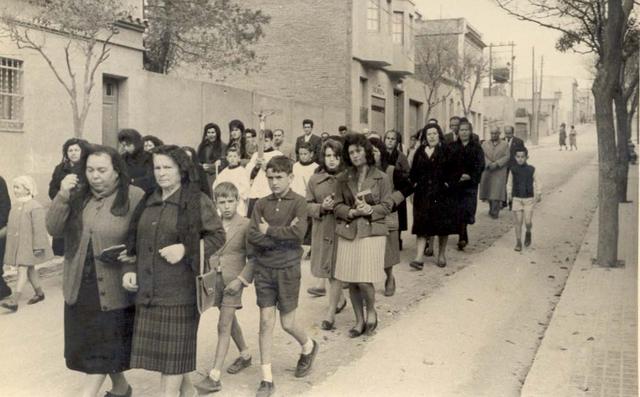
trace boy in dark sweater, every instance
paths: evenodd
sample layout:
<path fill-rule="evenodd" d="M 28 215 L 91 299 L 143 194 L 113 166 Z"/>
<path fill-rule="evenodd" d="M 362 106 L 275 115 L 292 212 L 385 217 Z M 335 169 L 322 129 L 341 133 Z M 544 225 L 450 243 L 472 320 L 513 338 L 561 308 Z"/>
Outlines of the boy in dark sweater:
<path fill-rule="evenodd" d="M 516 150 L 515 155 L 515 165 L 511 166 L 509 171 L 507 183 L 507 198 L 514 216 L 516 239 L 516 244 L 515 251 L 522 251 L 522 245 L 521 239 L 523 219 L 526 227 L 524 246 L 527 247 L 531 244 L 532 235 L 531 231 L 532 225 L 533 208 L 535 203 L 541 201 L 541 185 L 535 175 L 535 168 L 527 163 L 528 155 L 528 150 L 523 147 Z"/>
<path fill-rule="evenodd" d="M 303 377 L 309 373 L 319 347 L 296 322 L 295 317 L 300 286 L 301 272 L 300 267 L 303 250 L 301 246 L 307 227 L 307 208 L 305 198 L 293 192 L 289 187 L 293 179 L 291 160 L 284 156 L 275 156 L 267 162 L 266 171 L 267 178 L 272 194 L 257 201 L 252 214 L 247 239 L 249 252 L 256 260 L 254 271 L 254 281 L 258 305 L 260 309 L 260 323 L 259 340 L 261 359 L 262 379 L 256 397 L 269 396 L 275 391 L 271 368 L 273 329 L 276 316 L 276 306 L 280 313 L 280 319 L 283 330 L 293 336 L 301 346 L 302 350 L 295 372 L 295 377 Z"/>

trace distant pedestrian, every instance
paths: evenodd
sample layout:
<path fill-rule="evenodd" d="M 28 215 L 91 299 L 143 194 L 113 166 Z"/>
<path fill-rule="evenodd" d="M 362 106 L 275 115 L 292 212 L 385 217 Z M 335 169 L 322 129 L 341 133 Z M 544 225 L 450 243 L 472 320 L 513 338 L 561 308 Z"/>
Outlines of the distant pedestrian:
<path fill-rule="evenodd" d="M 570 149 L 571 151 L 575 148 L 576 152 L 578 150 L 577 145 L 577 132 L 574 125 L 572 125 L 569 134 Z"/>
<path fill-rule="evenodd" d="M 12 298 L 1 305 L 14 312 L 18 310 L 20 297 L 28 280 L 36 294 L 26 303 L 30 305 L 37 303 L 45 299 L 38 272 L 35 266 L 50 260 L 53 256 L 49 242 L 45 222 L 45 208 L 34 198 L 37 194 L 36 184 L 33 178 L 29 176 L 21 176 L 13 179 L 12 186 L 15 198 L 15 204 L 11 209 L 6 229 L 7 237 L 4 259 L 4 264 L 18 267 L 18 280 Z"/>
<path fill-rule="evenodd" d="M 132 396 L 132 390 L 123 373 L 130 368 L 130 358 L 134 316 L 135 312 L 131 296 L 122 288 L 121 279 L 123 273 L 132 269 L 134 265 L 121 263 L 116 258 L 124 249 L 134 208 L 140 202 L 144 193 L 139 187 L 131 186 L 126 172 L 127 166 L 114 148 L 102 146 L 91 146 L 90 151 L 81 166 L 87 183 L 79 185 L 80 178 L 74 174 L 69 174 L 63 179 L 60 190 L 54 198 L 46 218 L 48 231 L 54 236 L 64 236 L 66 248 L 62 284 L 64 303 L 64 356 L 68 369 L 85 373 L 82 396 L 96 396 L 108 374 L 113 387 L 105 396 Z"/>
<path fill-rule="evenodd" d="M 48 196 L 52 201 L 60 189 L 61 182 L 67 174 L 76 174 L 79 179 L 79 188 L 84 183 L 85 177 L 82 172 L 81 167 L 87 154 L 89 143 L 83 139 L 77 138 L 70 138 L 63 144 L 62 151 L 62 160 L 54 169 L 49 186 Z M 60 237 L 54 237 L 52 240 L 52 247 L 54 255 L 61 256 L 64 254 L 64 239 Z"/>
<path fill-rule="evenodd" d="M 153 165 L 150 152 L 144 152 L 142 137 L 138 131 L 134 129 L 123 129 L 118 134 L 118 140 L 120 147 L 120 152 L 127 166 L 127 174 L 131 179 L 130 183 L 135 186 L 139 187 L 146 192 L 154 191 L 156 184 L 153 174 Z"/>
<path fill-rule="evenodd" d="M 212 185 L 217 175 L 222 168 L 222 162 L 225 156 L 226 150 L 226 145 L 222 142 L 221 131 L 219 126 L 215 123 L 209 123 L 204 126 L 201 141 L 198 146 L 197 151 L 197 161 L 205 172 L 207 177 L 207 181 L 203 181 L 210 187 Z M 208 194 L 211 198 L 211 191 L 209 190 Z"/>
<path fill-rule="evenodd" d="M 375 306 L 375 291 L 374 284 L 385 280 L 384 266 L 386 243 L 388 228 L 386 218 L 391 212 L 391 203 L 388 196 L 392 193 L 391 182 L 386 174 L 376 167 L 372 145 L 363 134 L 347 134 L 342 155 L 346 170 L 338 176 L 335 205 L 335 214 L 337 221 L 336 233 L 338 241 L 335 278 L 349 284 L 351 302 L 354 310 L 356 323 L 349 331 L 349 336 L 355 338 L 363 334 L 372 335 L 378 324 L 378 316 Z"/>
<path fill-rule="evenodd" d="M 342 125 L 338 127 L 338 135 L 341 136 L 345 136 L 348 132 L 348 128 L 346 126 Z"/>
<path fill-rule="evenodd" d="M 322 143 L 322 139 L 317 135 L 313 134 L 313 130 L 314 124 L 313 120 L 305 119 L 302 123 L 304 133 L 296 139 L 295 150 L 296 155 L 299 147 L 302 142 L 306 142 L 311 144 L 314 154 L 313 162 L 318 162 L 318 158 Z"/>
<path fill-rule="evenodd" d="M 0 258 L 4 258 L 7 232 L 7 225 L 10 209 L 11 211 L 11 202 L 6 183 L 4 178 L 0 177 Z M 6 283 L 3 277 L 3 266 L 0 266 L 0 301 L 1 301 L 10 296 L 12 292 Z"/>
<path fill-rule="evenodd" d="M 445 144 L 441 127 L 436 124 L 427 124 L 419 137 L 421 145 L 417 151 L 410 172 L 410 180 L 414 187 L 413 225 L 412 232 L 417 237 L 415 258 L 409 265 L 418 270 L 422 270 L 424 263 L 423 257 L 428 239 L 429 241 L 429 251 L 433 252 L 434 242 L 434 237 L 438 236 L 439 251 L 436 263 L 439 267 L 447 266 L 446 253 L 446 247 L 449 235 L 460 233 L 461 217 L 459 201 L 456 187 L 463 173 L 461 152 L 456 146 Z"/>
<path fill-rule="evenodd" d="M 566 128 L 566 124 L 565 123 L 561 123 L 559 133 L 559 143 L 560 149 L 558 150 L 562 151 L 562 149 L 568 150 L 566 142 L 567 136 Z"/>
<path fill-rule="evenodd" d="M 521 241 L 523 220 L 526 228 L 524 243 L 524 247 L 530 246 L 532 239 L 532 221 L 534 204 L 541 201 L 541 185 L 535 174 L 535 168 L 527 163 L 528 156 L 528 152 L 526 148 L 521 148 L 516 153 L 516 164 L 510 169 L 509 178 L 507 185 L 507 198 L 510 203 L 514 218 L 516 238 L 516 242 L 515 251 L 521 251 L 523 246 Z"/>
<path fill-rule="evenodd" d="M 284 136 L 285 134 L 283 129 L 274 129 L 273 132 L 273 146 L 274 150 L 278 150 L 284 155 L 291 159 L 292 161 L 296 161 L 296 154 L 294 151 L 294 149 L 290 143 L 284 141 Z"/>
<path fill-rule="evenodd" d="M 510 159 L 509 148 L 506 142 L 500 139 L 500 130 L 497 126 L 492 128 L 490 133 L 491 139 L 482 143 L 482 148 L 485 155 L 485 168 L 483 172 L 479 189 L 479 199 L 485 201 L 489 201 L 489 214 L 492 218 L 497 219 L 503 203 L 506 199 L 506 183 L 509 159 Z"/>
<path fill-rule="evenodd" d="M 157 137 L 152 135 L 147 135 L 142 138 L 143 140 L 143 147 L 144 151 L 149 152 L 154 148 L 160 146 L 164 145 L 163 141 Z"/>
<path fill-rule="evenodd" d="M 481 180 L 482 174 L 485 167 L 485 156 L 481 146 L 472 137 L 473 128 L 469 121 L 464 121 L 460 123 L 459 132 L 459 140 L 451 145 L 459 145 L 458 149 L 462 154 L 462 167 L 463 171 L 458 184 L 458 191 L 462 213 L 461 226 L 457 246 L 459 250 L 463 250 L 468 245 L 469 241 L 467 226 L 475 223 L 475 216 L 477 208 L 478 192 L 478 186 Z"/>

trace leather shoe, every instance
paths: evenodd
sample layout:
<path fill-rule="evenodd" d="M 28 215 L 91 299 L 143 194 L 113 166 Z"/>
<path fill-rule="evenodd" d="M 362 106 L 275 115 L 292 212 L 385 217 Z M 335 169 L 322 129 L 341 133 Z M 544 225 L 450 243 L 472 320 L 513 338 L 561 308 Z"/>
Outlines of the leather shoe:
<path fill-rule="evenodd" d="M 261 381 L 258 389 L 256 393 L 256 397 L 268 397 L 272 395 L 275 391 L 275 385 L 273 382 L 263 381 L 265 380 Z"/>
<path fill-rule="evenodd" d="M 319 349 L 318 343 L 313 339 L 313 347 L 312 351 L 308 354 L 301 354 L 296 367 L 295 373 L 295 377 L 301 378 L 307 375 L 311 370 L 314 361 Z"/>
<path fill-rule="evenodd" d="M 324 330 L 329 331 L 335 329 L 334 322 L 331 322 L 327 320 L 323 320 L 321 324 L 321 329 Z"/>
<path fill-rule="evenodd" d="M 392 296 L 395 294 L 396 286 L 396 281 L 394 276 L 393 275 L 387 279 L 385 283 L 385 288 L 384 295 L 388 297 Z"/>
<path fill-rule="evenodd" d="M 252 360 L 250 356 L 248 359 L 244 359 L 241 355 L 227 368 L 227 373 L 231 374 L 235 374 L 250 366 L 251 366 Z"/>
<path fill-rule="evenodd" d="M 113 393 L 108 391 L 106 393 L 104 397 L 131 397 L 132 395 L 132 389 L 131 385 L 128 385 L 128 387 L 126 393 L 122 395 Z"/>

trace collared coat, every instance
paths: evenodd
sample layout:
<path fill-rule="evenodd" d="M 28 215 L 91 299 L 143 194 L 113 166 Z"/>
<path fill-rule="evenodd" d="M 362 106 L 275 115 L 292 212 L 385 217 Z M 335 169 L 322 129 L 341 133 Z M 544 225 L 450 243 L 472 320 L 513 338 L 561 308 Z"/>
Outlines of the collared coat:
<path fill-rule="evenodd" d="M 16 201 L 10 211 L 7 226 L 7 238 L 4 259 L 4 263 L 8 265 L 22 265 L 33 266 L 50 260 L 53 256 L 47 233 L 45 222 L 45 210 L 39 202 L 34 199 L 27 201 Z M 43 254 L 39 256 L 34 256 L 34 250 L 44 250 Z"/>
<path fill-rule="evenodd" d="M 337 177 L 337 185 L 334 211 L 337 221 L 336 231 L 337 235 L 348 240 L 373 236 L 388 236 L 387 216 L 392 212 L 392 201 L 390 197 L 392 193 L 392 185 L 387 174 L 372 165 L 368 170 L 360 191 L 358 189 L 358 178 L 357 171 L 351 167 L 346 170 Z M 372 193 L 365 196 L 373 211 L 371 215 L 359 217 L 353 219 L 348 216 L 349 210 L 355 208 L 355 198 L 358 192 L 370 191 Z"/>
<path fill-rule="evenodd" d="M 487 200 L 506 201 L 506 183 L 508 167 L 510 157 L 509 148 L 506 142 L 501 139 L 494 144 L 492 140 L 487 140 L 481 145 L 485 155 L 485 167 L 493 162 L 497 163 L 498 168 L 491 170 L 486 168 L 483 172 L 479 189 L 479 196 L 480 200 Z"/>
<path fill-rule="evenodd" d="M 335 232 L 336 226 L 336 221 L 333 211 L 327 211 L 322 208 L 322 203 L 326 197 L 336 194 L 336 175 L 330 174 L 323 170 L 311 176 L 308 183 L 307 193 L 306 197 L 308 214 L 311 216 L 313 224 L 312 230 L 311 251 L 311 272 L 315 277 L 324 278 L 328 278 L 333 276 L 335 266 L 337 241 Z"/>
<path fill-rule="evenodd" d="M 311 135 L 308 142 L 309 142 L 314 152 L 313 159 L 314 162 L 319 163 L 321 147 L 322 147 L 322 139 L 318 135 L 312 134 Z M 297 154 L 300 146 L 305 140 L 305 133 L 296 139 L 295 149 L 295 153 L 296 160 L 299 160 Z"/>
<path fill-rule="evenodd" d="M 252 260 L 247 260 L 247 234 L 250 220 L 236 213 L 231 220 L 226 231 L 226 239 L 225 246 L 215 254 L 219 257 L 223 280 L 224 284 L 226 285 L 239 276 L 243 277 L 245 281 L 251 283 L 253 280 L 254 268 L 254 264 Z"/>
<path fill-rule="evenodd" d="M 196 298 L 195 277 L 199 270 L 199 258 L 192 258 L 192 265 L 189 266 L 186 256 L 177 263 L 171 264 L 160 255 L 159 250 L 163 248 L 180 242 L 177 227 L 181 188 L 163 201 L 161 190 L 157 189 L 148 198 L 138 224 L 136 243 L 137 260 L 136 265 L 137 280 L 139 288 L 136 297 L 136 305 L 178 306 L 195 304 Z M 204 241 L 204 254 L 207 259 L 224 244 L 225 234 L 220 218 L 214 208 L 213 203 L 204 193 L 200 193 L 201 220 L 202 224 L 201 237 Z"/>
<path fill-rule="evenodd" d="M 55 197 L 46 216 L 47 230 L 55 237 L 65 237 L 65 257 L 63 267 L 63 295 L 66 303 L 72 305 L 76 303 L 81 282 L 89 241 L 91 241 L 93 253 L 97 256 L 106 248 L 126 243 L 129 225 L 134 210 L 144 193 L 141 189 L 134 186 L 129 186 L 129 210 L 124 216 L 114 216 L 111 212 L 111 208 L 116 196 L 116 190 L 109 196 L 102 198 L 90 197 L 84 204 L 81 217 L 81 233 L 75 233 L 70 229 L 74 226 L 69 223 L 70 208 L 69 193 L 65 191 L 59 191 Z M 95 265 L 101 310 L 106 311 L 124 308 L 132 304 L 131 296 L 122 286 L 122 275 L 129 271 L 133 271 L 133 265 L 117 265 L 104 263 L 96 256 Z M 74 241 L 74 236 L 79 236 L 79 241 Z"/>
<path fill-rule="evenodd" d="M 472 140 L 465 146 L 459 140 L 451 144 L 458 148 L 462 155 L 462 164 L 463 174 L 469 175 L 471 179 L 458 183 L 458 192 L 460 196 L 460 202 L 462 214 L 462 223 L 470 225 L 475 223 L 475 214 L 477 210 L 478 192 L 478 186 L 481 180 L 482 174 L 485 167 L 485 158 L 483 150 L 479 143 Z"/>

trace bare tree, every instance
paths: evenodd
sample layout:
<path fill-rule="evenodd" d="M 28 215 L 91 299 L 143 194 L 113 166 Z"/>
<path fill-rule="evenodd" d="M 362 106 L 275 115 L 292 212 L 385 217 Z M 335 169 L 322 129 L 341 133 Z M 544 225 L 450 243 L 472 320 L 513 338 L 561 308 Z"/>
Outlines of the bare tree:
<path fill-rule="evenodd" d="M 419 45 L 416 45 L 416 54 L 415 77 L 422 82 L 425 93 L 426 114 L 425 119 L 429 119 L 433 110 L 440 104 L 450 96 L 456 83 L 452 78 L 457 58 L 455 47 L 446 37 L 439 35 L 426 35 L 422 36 L 418 36 Z"/>
<path fill-rule="evenodd" d="M 461 59 L 455 64 L 453 74 L 456 81 L 456 88 L 460 94 L 463 111 L 465 117 L 469 117 L 474 100 L 483 80 L 488 74 L 488 61 L 480 54 L 474 54 L 465 52 Z"/>
<path fill-rule="evenodd" d="M 619 79 L 619 85 L 614 96 L 616 123 L 617 152 L 618 158 L 617 181 L 618 200 L 621 202 L 627 202 L 629 158 L 628 142 L 631 137 L 631 125 L 637 106 L 633 102 L 636 96 L 639 81 L 638 70 L 638 48 L 636 43 L 626 46 L 627 51 L 623 51 L 623 63 Z"/>
<path fill-rule="evenodd" d="M 34 8 L 22 14 L 30 14 L 31 18 L 13 14 L 6 10 L 0 18 L 0 25 L 5 32 L 19 48 L 34 51 L 42 57 L 58 81 L 64 88 L 68 95 L 73 117 L 74 136 L 79 137 L 83 135 L 85 121 L 91 106 L 91 93 L 95 86 L 97 70 L 109 57 L 111 39 L 119 32 L 115 22 L 126 19 L 130 14 L 119 0 L 26 0 Z M 64 44 L 61 48 L 47 45 L 47 36 L 54 34 L 63 39 Z M 63 61 L 56 61 L 62 57 Z"/>
<path fill-rule="evenodd" d="M 595 99 L 599 165 L 599 219 L 598 245 L 596 262 L 604 266 L 612 266 L 618 263 L 618 183 L 619 168 L 613 107 L 613 102 L 620 85 L 624 58 L 623 49 L 629 37 L 630 26 L 635 25 L 635 18 L 630 18 L 635 0 L 495 0 L 499 7 L 521 20 L 532 22 L 544 27 L 560 31 L 562 34 L 555 47 L 561 51 L 572 51 L 584 54 L 596 54 L 596 74 L 592 87 L 592 91 Z"/>

